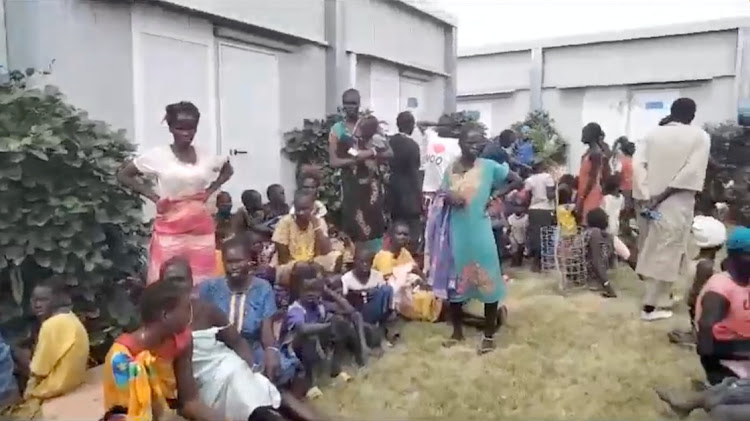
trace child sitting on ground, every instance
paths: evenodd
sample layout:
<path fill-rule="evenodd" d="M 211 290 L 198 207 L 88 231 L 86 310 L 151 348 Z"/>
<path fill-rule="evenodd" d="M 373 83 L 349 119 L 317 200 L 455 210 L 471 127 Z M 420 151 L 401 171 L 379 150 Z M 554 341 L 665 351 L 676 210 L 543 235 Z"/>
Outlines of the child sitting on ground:
<path fill-rule="evenodd" d="M 714 274 L 715 260 L 717 252 L 722 248 L 726 240 L 726 228 L 723 223 L 710 216 L 699 215 L 694 218 L 692 229 L 694 239 L 699 251 L 695 259 L 690 264 L 690 272 L 694 272 L 693 281 L 687 299 L 688 308 L 691 322 L 695 319 L 696 302 L 701 290 L 709 278 Z M 671 343 L 691 347 L 695 346 L 695 325 L 688 330 L 675 329 L 669 332 L 668 337 Z"/>
<path fill-rule="evenodd" d="M 286 312 L 283 330 L 284 334 L 284 342 L 291 342 L 296 355 L 300 358 L 310 387 L 307 397 L 315 397 L 321 394 L 316 384 L 314 376 L 326 359 L 330 365 L 330 376 L 346 381 L 352 379 L 342 368 L 343 358 L 348 350 L 353 350 L 355 361 L 362 367 L 365 363 L 364 351 L 353 323 L 342 315 L 333 313 L 329 308 L 330 299 L 339 309 L 343 308 L 353 314 L 354 310 L 344 299 L 330 290 L 315 266 L 309 263 L 300 262 L 295 264 L 291 274 L 291 283 L 293 301 Z M 328 349 L 332 350 L 330 358 L 325 355 Z"/>
<path fill-rule="evenodd" d="M 408 245 L 410 237 L 410 228 L 404 221 L 396 221 L 391 224 L 389 248 L 381 251 L 376 254 L 373 261 L 373 269 L 380 272 L 394 291 L 393 308 L 400 314 L 408 319 L 434 322 L 438 320 L 442 307 L 442 303 L 433 293 L 425 281 L 425 277 L 408 249 Z"/>
<path fill-rule="evenodd" d="M 374 255 L 368 248 L 357 248 L 354 258 L 353 269 L 343 275 L 341 279 L 342 289 L 342 294 L 347 300 L 362 316 L 365 323 L 378 327 L 381 333 L 387 335 L 388 322 L 392 313 L 392 304 L 394 292 L 392 287 L 386 284 L 385 279 L 380 272 L 372 268 Z"/>
<path fill-rule="evenodd" d="M 529 223 L 529 217 L 526 208 L 521 204 L 516 202 L 512 204 L 513 208 L 513 213 L 507 218 L 509 227 L 509 234 L 511 253 L 512 266 L 522 266 L 525 247 L 527 230 Z"/>

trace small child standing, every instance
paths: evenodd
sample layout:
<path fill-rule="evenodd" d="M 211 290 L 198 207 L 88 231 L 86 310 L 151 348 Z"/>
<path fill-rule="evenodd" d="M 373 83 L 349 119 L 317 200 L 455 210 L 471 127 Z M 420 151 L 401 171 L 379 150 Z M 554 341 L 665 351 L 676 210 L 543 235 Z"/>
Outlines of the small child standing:
<path fill-rule="evenodd" d="M 514 212 L 508 218 L 510 246 L 511 248 L 511 261 L 513 266 L 517 267 L 522 265 L 525 247 L 527 231 L 529 224 L 529 216 L 525 208 L 519 204 L 515 204 Z"/>
<path fill-rule="evenodd" d="M 635 269 L 635 257 L 619 237 L 620 229 L 621 214 L 625 208 L 625 198 L 621 191 L 621 178 L 619 174 L 613 174 L 606 178 L 603 187 L 603 197 L 601 207 L 606 213 L 608 217 L 608 233 L 613 236 L 613 242 L 615 254 L 621 259 L 629 264 L 634 271 Z"/>
<path fill-rule="evenodd" d="M 723 246 L 726 240 L 726 226 L 718 220 L 710 216 L 696 215 L 692 227 L 692 232 L 695 243 L 699 249 L 697 256 L 689 265 L 690 272 L 694 273 L 693 280 L 687 299 L 689 314 L 692 324 L 695 317 L 696 301 L 704 285 L 714 273 L 715 259 L 718 252 Z M 695 346 L 695 326 L 693 325 L 690 330 L 684 330 L 676 329 L 668 333 L 668 337 L 671 343 L 686 346 Z"/>

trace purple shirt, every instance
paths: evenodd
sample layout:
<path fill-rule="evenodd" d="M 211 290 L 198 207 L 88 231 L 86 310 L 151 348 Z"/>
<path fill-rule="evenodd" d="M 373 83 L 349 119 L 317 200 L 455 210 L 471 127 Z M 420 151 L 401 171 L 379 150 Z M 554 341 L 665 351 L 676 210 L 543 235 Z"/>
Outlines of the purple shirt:
<path fill-rule="evenodd" d="M 285 331 L 290 332 L 296 328 L 297 326 L 309 323 L 325 323 L 326 311 L 324 306 L 322 303 L 314 304 L 304 304 L 298 300 L 292 303 L 287 310 L 285 322 Z"/>

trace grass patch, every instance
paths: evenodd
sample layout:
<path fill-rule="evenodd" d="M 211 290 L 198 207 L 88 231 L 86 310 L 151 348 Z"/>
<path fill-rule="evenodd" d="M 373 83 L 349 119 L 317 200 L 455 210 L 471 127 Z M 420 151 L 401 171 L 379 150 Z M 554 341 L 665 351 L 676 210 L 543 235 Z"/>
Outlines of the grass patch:
<path fill-rule="evenodd" d="M 652 388 L 659 386 L 687 388 L 690 378 L 702 379 L 703 374 L 695 353 L 669 344 L 665 335 L 673 327 L 687 327 L 686 310 L 677 308 L 678 315 L 670 320 L 649 323 L 641 322 L 639 300 L 644 286 L 629 270 L 620 268 L 616 273 L 615 284 L 620 298 L 607 300 L 591 292 L 582 292 L 563 297 L 556 291 L 557 282 L 549 277 L 535 276 L 527 272 L 516 272 L 508 296 L 509 321 L 498 336 L 498 350 L 480 357 L 475 352 L 481 335 L 475 330 L 467 330 L 467 343 L 446 350 L 440 345 L 450 332 L 448 324 L 409 323 L 405 327 L 402 342 L 383 357 L 355 373 L 353 382 L 325 387 L 324 396 L 315 403 L 329 413 L 360 420 L 470 419 L 607 420 L 653 420 L 671 417 L 655 395 Z"/>

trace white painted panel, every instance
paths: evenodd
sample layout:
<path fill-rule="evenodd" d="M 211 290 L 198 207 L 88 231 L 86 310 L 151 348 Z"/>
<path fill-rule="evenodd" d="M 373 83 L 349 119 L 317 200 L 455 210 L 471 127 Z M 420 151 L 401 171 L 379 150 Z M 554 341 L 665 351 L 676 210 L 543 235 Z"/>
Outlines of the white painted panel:
<path fill-rule="evenodd" d="M 217 152 L 215 117 L 215 65 L 212 26 L 206 21 L 163 11 L 158 8 L 141 5 L 135 5 L 132 16 L 133 41 L 135 141 L 143 148 L 171 142 L 171 136 L 166 125 L 163 121 L 166 105 L 181 101 L 189 101 L 195 104 L 202 113 L 195 142 Z"/>
<path fill-rule="evenodd" d="M 234 198 L 235 207 L 240 205 L 239 200 L 242 190 L 253 189 L 263 192 L 271 184 L 279 183 L 282 178 L 281 154 L 282 140 L 280 124 L 279 68 L 277 56 L 272 53 L 239 45 L 221 42 L 218 47 L 219 59 L 220 141 L 222 154 L 229 156 L 235 171 L 231 180 L 224 187 Z"/>
<path fill-rule="evenodd" d="M 457 90 L 459 95 L 474 95 L 513 91 L 519 89 L 528 89 L 530 80 L 531 56 L 531 51 L 521 51 L 482 56 L 459 57 L 457 63 Z"/>
<path fill-rule="evenodd" d="M 583 98 L 582 117 L 583 125 L 593 122 L 599 123 L 605 133 L 605 141 L 612 144 L 616 138 L 626 134 L 628 105 L 627 100 L 627 90 L 623 88 L 614 88 L 600 89 L 594 88 L 586 91 Z M 570 142 L 569 159 L 570 172 L 577 173 L 580 167 L 581 156 L 585 153 L 586 147 L 580 140 L 580 133 L 578 139 L 574 139 Z"/>
<path fill-rule="evenodd" d="M 325 11 L 324 0 L 278 0 L 274 1 L 262 0 L 164 0 L 170 3 L 229 19 L 321 42 L 325 39 Z"/>
<path fill-rule="evenodd" d="M 562 88 L 589 86 L 609 86 L 644 83 L 703 80 L 735 74 L 737 30 L 725 31 L 623 41 L 550 48 L 544 49 L 544 86 Z"/>
<path fill-rule="evenodd" d="M 360 54 L 366 54 L 391 60 L 424 70 L 440 72 L 445 72 L 445 36 L 446 26 L 438 21 L 396 1 L 388 0 L 345 0 L 338 2 L 344 7 L 345 21 L 345 41 L 347 50 Z"/>
<path fill-rule="evenodd" d="M 370 91 L 370 110 L 382 121 L 386 121 L 393 131 L 396 127 L 396 119 L 397 115 L 400 111 L 400 77 L 398 71 L 395 67 L 377 62 L 372 62 L 371 68 Z"/>
<path fill-rule="evenodd" d="M 425 119 L 425 111 L 426 107 L 425 102 L 426 101 L 425 86 L 424 82 L 405 77 L 400 77 L 400 111 L 410 111 L 415 117 L 417 121 Z"/>
<path fill-rule="evenodd" d="M 669 114 L 671 105 L 676 99 L 680 98 L 680 90 L 674 90 L 664 89 L 662 90 L 655 90 L 633 91 L 630 106 L 630 115 L 628 131 L 628 135 L 631 141 L 637 142 L 644 138 L 648 132 L 657 127 L 660 120 Z"/>
<path fill-rule="evenodd" d="M 486 132 L 489 136 L 494 133 L 493 124 L 493 106 L 492 102 L 488 100 L 489 101 L 462 101 L 457 104 L 458 111 L 462 111 L 479 112 L 479 121 L 486 126 L 487 130 Z"/>

